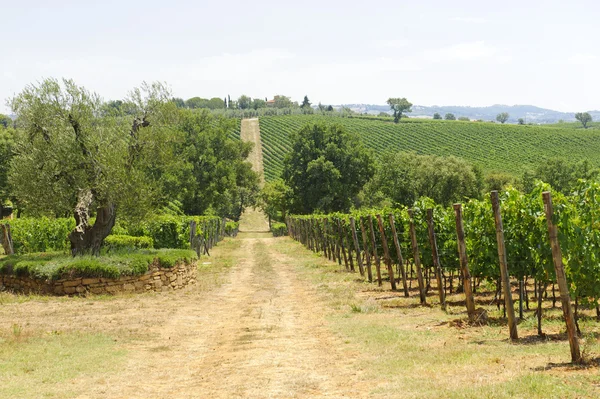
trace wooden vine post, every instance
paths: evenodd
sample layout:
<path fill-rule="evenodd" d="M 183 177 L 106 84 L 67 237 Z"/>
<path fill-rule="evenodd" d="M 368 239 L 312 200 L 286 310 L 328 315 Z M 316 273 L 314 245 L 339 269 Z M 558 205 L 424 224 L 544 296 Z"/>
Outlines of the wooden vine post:
<path fill-rule="evenodd" d="M 353 240 L 356 254 L 357 262 L 361 276 L 364 277 L 364 269 L 362 261 L 361 256 L 360 248 L 358 239 L 356 229 L 355 219 L 352 217 L 350 217 L 350 226 Z"/>
<path fill-rule="evenodd" d="M 344 221 L 342 222 L 343 226 L 344 237 L 348 254 L 348 259 L 350 267 L 350 270 L 354 272 L 355 270 L 353 258 L 352 253 L 353 244 L 349 241 L 351 240 L 349 237 L 348 233 L 349 233 L 348 229 L 351 228 L 347 225 L 345 221 Z"/>
<path fill-rule="evenodd" d="M 409 296 L 408 284 L 407 282 L 406 271 L 404 267 L 404 259 L 402 255 L 400 244 L 399 242 L 395 225 L 395 220 L 393 214 L 389 214 L 388 216 L 392 232 L 395 247 L 398 260 L 398 263 L 402 279 L 404 293 L 405 297 Z"/>
<path fill-rule="evenodd" d="M 330 258 L 328 245 L 327 236 L 327 228 L 326 219 L 325 217 L 322 221 L 321 239 L 322 241 L 323 253 L 324 257 L 331 259 Z"/>
<path fill-rule="evenodd" d="M 432 257 L 435 270 L 438 291 L 441 309 L 446 311 L 445 294 L 444 287 L 442 283 L 442 272 L 439 257 L 436 237 L 435 232 L 435 228 L 433 218 L 433 209 L 427 209 L 427 219 L 429 238 L 430 244 L 432 251 Z"/>
<path fill-rule="evenodd" d="M 371 247 L 375 261 L 376 269 L 378 284 L 380 286 L 382 286 L 380 259 L 377 249 L 376 240 L 373 224 L 372 216 L 368 216 L 369 221 L 369 225 L 371 238 Z"/>
<path fill-rule="evenodd" d="M 562 306 L 564 316 L 570 345 L 572 362 L 577 363 L 582 361 L 575 325 L 573 313 L 571 306 L 570 296 L 563 263 L 561 250 L 557 235 L 557 228 L 553 221 L 553 208 L 551 194 L 550 192 L 544 192 L 542 193 L 548 229 L 556 275 Z"/>
<path fill-rule="evenodd" d="M 382 219 L 380 214 L 376 215 L 381 236 L 383 251 L 384 249 L 385 262 L 387 266 L 392 290 L 396 290 L 396 285 L 395 278 L 390 255 Z"/>
<path fill-rule="evenodd" d="M 496 234 L 498 246 L 498 253 L 505 304 L 506 312 L 508 319 L 509 330 L 511 340 L 517 340 L 518 338 L 517 326 L 515 318 L 514 306 L 510 286 L 510 279 L 508 271 L 506 248 L 504 240 L 503 225 L 501 216 L 498 191 L 492 191 L 491 196 L 492 208 L 494 215 L 496 230 Z"/>
<path fill-rule="evenodd" d="M 475 314 L 475 307 L 471 282 L 471 276 L 469 271 L 464 232 L 464 228 L 462 214 L 462 205 L 458 203 L 453 205 L 455 213 L 457 240 L 461 271 L 463 279 L 463 285 L 466 301 L 467 312 L 470 319 L 474 318 Z"/>
<path fill-rule="evenodd" d="M 408 213 L 410 219 L 409 224 L 411 240 L 411 245 L 412 245 L 414 261 L 416 270 L 419 287 L 420 299 L 421 304 L 426 304 L 426 288 L 424 283 L 421 265 L 420 257 L 413 216 L 414 214 L 413 210 L 409 208 Z"/>
<path fill-rule="evenodd" d="M 341 219 L 337 218 L 338 236 L 338 244 L 340 248 L 340 250 L 343 256 L 345 268 L 349 271 L 350 269 L 346 251 L 345 246 L 343 230 Z"/>
<path fill-rule="evenodd" d="M 369 248 L 368 240 L 364 222 L 364 217 L 360 217 L 360 224 L 363 242 L 364 253 L 365 255 L 365 260 L 367 269 L 368 281 L 371 282 L 373 281 L 371 262 L 371 258 Z"/>

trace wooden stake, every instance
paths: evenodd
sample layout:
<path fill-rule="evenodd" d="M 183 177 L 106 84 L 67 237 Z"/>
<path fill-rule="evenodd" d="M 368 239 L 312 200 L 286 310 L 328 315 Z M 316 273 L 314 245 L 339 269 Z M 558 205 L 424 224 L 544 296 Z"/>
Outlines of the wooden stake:
<path fill-rule="evenodd" d="M 453 205 L 455 216 L 457 236 L 457 240 L 461 271 L 463 283 L 463 287 L 466 299 L 466 305 L 469 318 L 472 319 L 475 315 L 475 307 L 471 284 L 471 278 L 468 266 L 468 263 L 464 233 L 464 228 L 462 214 L 462 205 L 458 203 Z"/>
<path fill-rule="evenodd" d="M 374 230 L 372 216 L 368 216 L 370 232 L 371 236 L 371 246 L 375 260 L 376 269 L 378 284 L 380 286 L 382 286 L 381 270 L 380 263 L 380 258 L 378 254 L 375 235 Z"/>
<path fill-rule="evenodd" d="M 544 192 L 542 193 L 545 210 L 550 242 L 551 243 L 552 253 L 560 296 L 570 345 L 572 362 L 577 363 L 582 361 L 579 345 L 570 298 L 562 257 L 561 249 L 557 237 L 557 228 L 553 221 L 553 208 L 551 194 L 550 192 Z"/>
<path fill-rule="evenodd" d="M 365 227 L 364 221 L 364 217 L 360 217 L 360 224 L 363 242 L 363 246 L 364 250 L 365 258 L 367 269 L 368 281 L 371 282 L 373 281 L 371 262 L 371 258 L 369 248 L 368 240 Z"/>
<path fill-rule="evenodd" d="M 355 219 L 352 217 L 350 217 L 350 226 L 353 240 L 354 244 L 359 271 L 362 277 L 364 277 L 364 269 L 361 257 L 360 247 L 359 244 L 356 229 Z"/>
<path fill-rule="evenodd" d="M 496 234 L 498 246 L 498 254 L 500 266 L 502 283 L 505 301 L 505 307 L 508 319 L 509 331 L 511 340 L 517 340 L 518 338 L 517 326 L 515 318 L 514 307 L 510 286 L 510 279 L 508 271 L 507 258 L 506 249 L 504 239 L 502 219 L 500 211 L 499 196 L 497 191 L 492 191 L 491 196 L 492 208 L 494 215 L 496 230 Z"/>
<path fill-rule="evenodd" d="M 417 278 L 419 286 L 420 298 L 421 304 L 426 304 L 426 288 L 424 284 L 419 251 L 413 217 L 413 210 L 409 208 L 408 213 L 410 219 L 409 224 L 411 239 L 411 243 L 413 251 L 414 262 L 416 270 Z"/>
<path fill-rule="evenodd" d="M 406 275 L 406 271 L 404 267 L 404 262 L 395 225 L 395 220 L 393 214 L 389 214 L 388 216 L 391 228 L 398 261 L 399 268 L 401 273 L 402 280 L 404 293 L 405 297 L 408 297 L 409 295 L 408 285 Z"/>
<path fill-rule="evenodd" d="M 445 295 L 444 287 L 442 283 L 442 274 L 441 265 L 439 259 L 437 243 L 433 218 L 433 209 L 427 209 L 427 218 L 429 237 L 430 245 L 432 249 L 432 257 L 434 265 L 436 278 L 437 282 L 440 305 L 442 310 L 446 310 Z"/>
<path fill-rule="evenodd" d="M 382 220 L 380 213 L 376 215 L 381 236 L 384 253 L 385 261 L 387 266 L 392 290 L 396 290 L 396 285 L 395 278 L 390 255 L 384 228 Z"/>
<path fill-rule="evenodd" d="M 338 235 L 338 243 L 340 250 L 343 255 L 344 263 L 346 270 L 350 270 L 346 252 L 345 247 L 344 241 L 343 230 L 342 226 L 341 219 L 337 219 Z"/>

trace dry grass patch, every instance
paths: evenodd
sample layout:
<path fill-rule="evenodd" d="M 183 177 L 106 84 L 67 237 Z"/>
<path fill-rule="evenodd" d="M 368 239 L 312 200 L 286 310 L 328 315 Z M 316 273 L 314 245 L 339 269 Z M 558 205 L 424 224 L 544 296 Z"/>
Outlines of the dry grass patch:
<path fill-rule="evenodd" d="M 278 250 L 297 260 L 298 272 L 306 282 L 318 287 L 318 299 L 325 301 L 330 312 L 328 318 L 330 327 L 360 354 L 360 368 L 364 370 L 364 379 L 370 382 L 372 396 L 390 398 L 394 397 L 403 398 L 595 398 L 600 397 L 600 368 L 593 362 L 587 368 L 568 364 L 570 356 L 559 308 L 545 310 L 544 329 L 547 338 L 538 338 L 533 310 L 525 313 L 525 318 L 519 325 L 520 342 L 512 344 L 508 338 L 508 328 L 501 312 L 483 294 L 476 305 L 486 309 L 490 317 L 489 325 L 475 326 L 468 325 L 461 295 L 448 296 L 448 312 L 439 309 L 436 293 L 433 289 L 427 299 L 430 305 L 421 307 L 417 294 L 412 292 L 410 298 L 405 298 L 402 292 L 390 292 L 389 283 L 381 288 L 363 281 L 357 273 L 348 273 L 340 266 L 309 252 L 300 245 L 288 239 L 277 242 Z M 590 360 L 600 354 L 600 324 L 593 318 L 589 317 L 579 322 L 585 334 L 581 344 Z"/>

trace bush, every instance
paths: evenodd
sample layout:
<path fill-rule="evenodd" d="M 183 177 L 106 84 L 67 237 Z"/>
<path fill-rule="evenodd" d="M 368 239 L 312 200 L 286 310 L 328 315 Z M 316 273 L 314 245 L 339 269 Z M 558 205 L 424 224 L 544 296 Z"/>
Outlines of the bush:
<path fill-rule="evenodd" d="M 273 223 L 271 226 L 271 231 L 274 237 L 277 237 L 284 236 L 288 235 L 287 225 L 284 223 Z"/>
<path fill-rule="evenodd" d="M 226 221 L 225 231 L 226 235 L 231 237 L 231 236 L 235 237 L 237 234 L 239 230 L 239 222 L 228 221 L 227 223 Z"/>
<path fill-rule="evenodd" d="M 148 237 L 138 237 L 126 235 L 118 235 L 110 235 L 105 239 L 104 244 L 104 248 L 109 251 L 119 250 L 124 249 L 148 249 L 153 248 L 153 242 L 152 238 Z"/>

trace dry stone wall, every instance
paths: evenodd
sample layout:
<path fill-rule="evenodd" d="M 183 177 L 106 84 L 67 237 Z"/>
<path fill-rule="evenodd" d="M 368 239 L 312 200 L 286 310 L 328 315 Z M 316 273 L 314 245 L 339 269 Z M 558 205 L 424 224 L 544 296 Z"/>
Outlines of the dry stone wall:
<path fill-rule="evenodd" d="M 188 263 L 178 263 L 172 268 L 159 268 L 158 260 L 149 265 L 149 271 L 143 275 L 131 276 L 124 276 L 116 279 L 104 278 L 81 278 L 54 280 L 46 280 L 8 275 L 0 275 L 0 283 L 5 289 L 19 293 L 30 293 L 52 295 L 84 295 L 89 293 L 94 294 L 109 294 L 154 291 L 160 292 L 180 289 L 190 284 L 195 284 L 197 275 L 197 265 L 196 261 Z"/>

